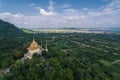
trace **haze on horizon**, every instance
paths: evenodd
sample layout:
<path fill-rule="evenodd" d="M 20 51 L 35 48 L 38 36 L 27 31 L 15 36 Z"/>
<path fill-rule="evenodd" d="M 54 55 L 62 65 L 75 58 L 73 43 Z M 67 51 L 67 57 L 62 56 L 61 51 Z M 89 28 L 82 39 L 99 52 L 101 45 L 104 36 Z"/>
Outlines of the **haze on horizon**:
<path fill-rule="evenodd" d="M 99 28 L 120 27 L 120 0 L 19 0 L 21 1 L 15 0 L 0 0 L 0 19 L 3 20 L 10 22 L 21 28 L 59 28 L 68 27 L 85 28 Z"/>

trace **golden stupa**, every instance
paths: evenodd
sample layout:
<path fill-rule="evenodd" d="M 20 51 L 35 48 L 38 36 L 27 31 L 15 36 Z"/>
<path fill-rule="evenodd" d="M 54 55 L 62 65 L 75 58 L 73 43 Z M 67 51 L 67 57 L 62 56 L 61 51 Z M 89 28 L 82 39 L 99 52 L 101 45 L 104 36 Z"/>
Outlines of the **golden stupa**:
<path fill-rule="evenodd" d="M 34 51 L 34 50 L 42 48 L 35 40 L 34 38 L 32 42 L 30 45 L 27 49 L 29 51 Z"/>

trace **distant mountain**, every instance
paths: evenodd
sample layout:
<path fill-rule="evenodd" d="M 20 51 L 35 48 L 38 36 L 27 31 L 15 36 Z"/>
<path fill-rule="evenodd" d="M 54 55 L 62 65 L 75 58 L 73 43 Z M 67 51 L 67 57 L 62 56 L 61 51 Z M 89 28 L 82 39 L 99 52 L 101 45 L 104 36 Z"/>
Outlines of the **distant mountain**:
<path fill-rule="evenodd" d="M 19 37 L 26 34 L 27 33 L 25 33 L 21 30 L 12 24 L 4 21 L 0 20 L 0 37 Z"/>

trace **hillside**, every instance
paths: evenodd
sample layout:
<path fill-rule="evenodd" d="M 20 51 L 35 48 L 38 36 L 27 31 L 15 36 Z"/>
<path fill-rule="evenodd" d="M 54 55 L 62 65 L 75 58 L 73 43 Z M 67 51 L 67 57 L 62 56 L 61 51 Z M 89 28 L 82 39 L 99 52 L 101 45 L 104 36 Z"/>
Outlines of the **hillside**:
<path fill-rule="evenodd" d="M 54 34 L 37 34 L 36 37 L 37 42 L 40 42 L 40 38 L 44 38 L 47 37 L 48 39 L 48 52 L 44 52 L 43 51 L 42 56 L 34 55 L 32 60 L 27 59 L 24 64 L 17 62 L 14 63 L 15 66 L 12 67 L 11 72 L 7 73 L 5 76 L 5 80 L 11 79 L 12 80 L 17 80 L 15 79 L 22 80 L 67 80 L 119 80 L 120 76 L 120 45 L 120 35 L 116 34 L 90 34 L 76 33 L 72 33 L 68 34 L 68 33 L 63 34 L 57 33 L 59 34 L 52 33 Z M 45 43 L 44 39 L 43 41 L 43 45 Z"/>
<path fill-rule="evenodd" d="M 25 51 L 25 49 L 23 45 L 29 41 L 29 39 L 27 37 L 31 38 L 31 35 L 28 34 L 23 32 L 23 31 L 18 28 L 12 24 L 9 23 L 4 21 L 0 20 L 0 64 L 1 62 L 0 66 L 0 70 L 2 68 L 4 68 L 8 66 L 13 63 L 14 63 L 14 62 L 16 59 L 15 55 L 18 54 L 19 51 L 19 55 L 23 55 L 23 51 Z"/>
<path fill-rule="evenodd" d="M 1 46 L 0 46 L 0 50 L 4 52 L 5 50 L 5 52 L 9 52 L 10 47 L 9 49 L 10 46 L 13 50 L 14 49 L 17 48 L 18 44 L 17 46 L 18 42 L 20 45 L 21 40 L 25 37 L 29 35 L 25 33 L 21 30 L 12 24 L 9 23 L 4 21 L 0 20 L 0 43 L 1 41 L 0 45 L 3 45 Z"/>
<path fill-rule="evenodd" d="M 9 23 L 4 21 L 0 20 L 0 37 L 19 37 L 25 34 L 24 32 L 23 32 L 18 28 L 12 24 Z"/>
<path fill-rule="evenodd" d="M 27 34 L 23 32 L 19 29 L 13 25 L 3 21 L 1 21 L 2 26 L 1 29 L 2 32 L 0 38 L 0 66 L 0 79 L 2 78 L 5 80 L 119 80 L 120 76 L 120 35 L 115 33 L 105 34 L 106 33 L 101 34 L 85 33 L 45 33 Z M 26 51 L 27 49 L 26 48 L 30 45 L 32 38 L 33 34 L 35 39 L 40 45 L 42 38 L 43 48 L 45 47 L 45 41 L 47 37 L 48 43 L 48 52 L 42 52 L 42 56 L 37 55 L 33 55 L 33 59 L 29 60 L 30 59 L 26 59 L 24 63 L 22 65 L 20 62 L 16 61 L 25 55 L 24 54 L 28 51 Z M 10 72 L 4 75 L 1 74 L 1 70 L 5 69 L 13 64 L 15 66 L 12 66 Z"/>

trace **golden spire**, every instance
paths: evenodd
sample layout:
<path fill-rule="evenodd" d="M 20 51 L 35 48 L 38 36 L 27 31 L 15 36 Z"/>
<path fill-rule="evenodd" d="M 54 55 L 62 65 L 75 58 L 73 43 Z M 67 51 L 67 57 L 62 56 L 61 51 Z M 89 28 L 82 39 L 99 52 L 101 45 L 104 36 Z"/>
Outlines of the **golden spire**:
<path fill-rule="evenodd" d="M 33 51 L 42 47 L 36 42 L 34 38 L 33 39 L 33 40 L 29 47 L 27 49 L 31 51 Z"/>
<path fill-rule="evenodd" d="M 42 46 L 42 38 L 41 40 L 41 48 Z"/>
<path fill-rule="evenodd" d="M 34 38 L 33 37 L 33 42 L 36 42 Z"/>
<path fill-rule="evenodd" d="M 47 38 L 46 41 L 46 52 L 48 52 L 47 42 Z"/>

